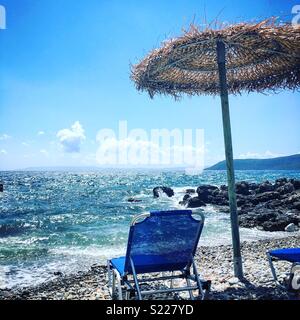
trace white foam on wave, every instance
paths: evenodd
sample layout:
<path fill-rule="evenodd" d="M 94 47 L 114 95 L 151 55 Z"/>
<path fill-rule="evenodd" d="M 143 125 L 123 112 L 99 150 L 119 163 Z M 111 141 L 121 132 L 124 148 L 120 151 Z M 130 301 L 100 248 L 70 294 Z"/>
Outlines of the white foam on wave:
<path fill-rule="evenodd" d="M 36 236 L 26 238 L 11 236 L 10 237 L 2 238 L 0 238 L 0 244 L 9 244 L 10 246 L 15 245 L 31 245 L 40 241 L 50 240 L 48 239 L 51 237 L 34 237 Z"/>
<path fill-rule="evenodd" d="M 55 278 L 54 273 L 56 266 L 52 268 L 46 264 L 41 267 L 38 267 L 33 265 L 29 267 L 18 267 L 11 265 L 6 266 L 2 267 L 0 265 L 0 289 L 10 289 L 16 287 L 26 287 L 34 285 L 38 285 L 44 282 Z"/>
<path fill-rule="evenodd" d="M 102 261 L 113 257 L 121 254 L 125 254 L 125 252 L 126 248 L 122 245 L 123 246 L 106 246 L 90 245 L 92 246 L 84 247 L 70 247 L 64 246 L 52 249 L 49 250 L 49 253 L 54 255 L 61 256 L 59 255 L 65 256 L 82 258 L 86 259 L 87 258 L 96 258 L 99 263 L 100 259 Z"/>
<path fill-rule="evenodd" d="M 26 287 L 34 285 L 38 285 L 42 283 L 56 278 L 54 272 L 61 272 L 66 275 L 76 273 L 80 271 L 86 271 L 94 264 L 106 264 L 107 259 L 117 257 L 121 255 L 125 255 L 126 246 L 98 246 L 94 245 L 86 247 L 70 247 L 64 246 L 48 250 L 50 255 L 45 262 L 37 261 L 30 265 L 22 265 L 18 266 L 12 265 L 0 266 L 0 289 L 10 289 L 14 287 Z"/>

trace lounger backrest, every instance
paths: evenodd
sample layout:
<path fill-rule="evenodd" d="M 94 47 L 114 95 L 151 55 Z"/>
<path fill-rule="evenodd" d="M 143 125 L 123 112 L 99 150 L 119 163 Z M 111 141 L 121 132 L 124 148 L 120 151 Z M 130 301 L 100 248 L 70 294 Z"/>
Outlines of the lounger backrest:
<path fill-rule="evenodd" d="M 134 264 L 136 273 L 141 273 L 167 271 L 183 270 L 185 267 L 189 266 L 191 262 L 191 258 L 195 253 L 204 222 L 204 217 L 202 214 L 200 220 L 193 219 L 191 210 L 175 210 L 173 211 L 159 211 L 151 212 L 149 217 L 140 222 L 133 225 L 130 229 L 127 250 L 125 265 L 125 272 L 132 274 L 130 262 L 130 256 Z"/>

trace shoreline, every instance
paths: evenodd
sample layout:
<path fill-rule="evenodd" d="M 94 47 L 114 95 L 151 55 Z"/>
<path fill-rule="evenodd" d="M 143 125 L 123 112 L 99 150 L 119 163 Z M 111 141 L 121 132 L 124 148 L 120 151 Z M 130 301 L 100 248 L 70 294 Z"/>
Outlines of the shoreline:
<path fill-rule="evenodd" d="M 232 251 L 230 245 L 208 246 L 200 246 L 197 251 L 195 259 L 200 274 L 202 278 L 213 281 L 209 300 L 227 300 L 246 299 L 252 300 L 295 299 L 295 295 L 287 292 L 277 286 L 273 280 L 265 253 L 269 250 L 277 248 L 290 247 L 300 247 L 300 231 L 298 235 L 288 236 L 284 238 L 262 240 L 247 242 L 242 242 L 241 247 L 243 259 L 245 282 L 239 282 L 233 277 L 232 270 Z M 21 288 L 4 289 L 0 290 L 0 300 L 110 300 L 107 284 L 107 278 L 106 265 L 92 265 L 88 271 L 69 275 L 61 275 L 57 278 L 36 286 Z M 287 262 L 277 262 L 280 277 L 289 271 Z M 150 299 L 174 299 L 174 296 L 155 296 Z M 181 298 L 186 300 L 187 294 L 181 293 Z"/>

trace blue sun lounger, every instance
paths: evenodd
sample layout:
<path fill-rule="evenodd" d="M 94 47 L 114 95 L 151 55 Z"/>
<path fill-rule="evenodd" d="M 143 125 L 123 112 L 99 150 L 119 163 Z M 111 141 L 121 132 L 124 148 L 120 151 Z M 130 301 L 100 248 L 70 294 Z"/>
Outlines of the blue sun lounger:
<path fill-rule="evenodd" d="M 121 257 L 108 260 L 108 284 L 112 298 L 127 299 L 133 296 L 140 300 L 146 295 L 171 292 L 188 291 L 191 299 L 194 299 L 193 291 L 198 289 L 199 298 L 204 299 L 209 291 L 210 287 L 210 281 L 202 281 L 199 276 L 194 259 L 194 257 L 198 243 L 204 224 L 204 216 L 201 214 L 197 214 L 195 218 L 191 210 L 176 210 L 172 211 L 154 211 L 147 214 L 141 214 L 133 219 L 130 227 L 127 248 L 126 256 Z M 153 281 L 163 281 L 163 286 L 158 289 L 142 290 L 141 286 Z M 178 287 L 173 287 L 173 279 L 185 279 L 186 286 Z M 139 279 L 137 275 L 155 273 L 157 273 L 151 277 Z M 201 219 L 196 219 L 197 215 Z M 191 267 L 193 272 L 190 271 Z"/>
<path fill-rule="evenodd" d="M 300 272 L 300 248 L 282 248 L 284 249 L 280 249 L 272 250 L 267 252 L 267 255 L 271 270 L 271 272 L 276 283 L 281 287 L 286 288 L 279 282 L 273 262 L 278 261 L 287 261 L 291 263 L 292 264 L 290 274 L 289 272 L 288 288 L 294 290 L 300 290 L 300 276 L 296 277 L 295 273 Z"/>

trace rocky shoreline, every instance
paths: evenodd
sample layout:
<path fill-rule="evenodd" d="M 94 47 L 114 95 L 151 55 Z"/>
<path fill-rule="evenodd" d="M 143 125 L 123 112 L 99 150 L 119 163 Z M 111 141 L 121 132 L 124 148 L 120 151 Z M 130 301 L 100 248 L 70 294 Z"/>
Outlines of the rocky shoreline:
<path fill-rule="evenodd" d="M 299 299 L 300 297 L 277 286 L 273 281 L 266 256 L 266 251 L 275 248 L 292 247 L 300 247 L 300 231 L 299 234 L 280 239 L 264 240 L 252 242 L 244 242 L 241 247 L 244 265 L 244 272 L 245 280 L 241 282 L 232 276 L 232 249 L 230 245 L 226 245 L 210 247 L 199 247 L 196 256 L 196 262 L 202 278 L 212 281 L 212 285 L 211 292 L 209 296 L 209 300 L 248 300 L 265 299 L 269 300 L 278 299 Z M 0 290 L 0 299 L 9 300 L 105 300 L 111 299 L 108 291 L 106 266 L 101 265 L 93 265 L 88 272 L 81 272 L 74 275 L 60 275 L 56 279 L 35 287 L 31 287 L 22 289 Z M 281 281 L 284 281 L 283 277 L 285 273 L 289 271 L 289 264 L 285 262 L 277 263 Z M 152 299 L 187 299 L 187 295 L 183 292 L 179 297 L 171 295 L 149 297 Z"/>
<path fill-rule="evenodd" d="M 248 228 L 256 227 L 261 230 L 268 231 L 297 231 L 300 227 L 300 179 L 294 179 L 280 178 L 273 183 L 266 181 L 259 183 L 252 183 L 245 181 L 236 182 L 236 191 L 239 221 L 240 226 Z M 213 185 L 201 185 L 196 189 L 187 189 L 183 198 L 179 204 L 187 208 L 198 208 L 204 207 L 208 204 L 214 205 L 217 210 L 225 212 L 229 212 L 228 194 L 228 189 L 226 185 L 217 186 Z M 153 195 L 156 199 L 161 193 L 165 193 L 169 197 L 174 196 L 174 191 L 169 187 L 155 187 L 153 190 Z"/>

